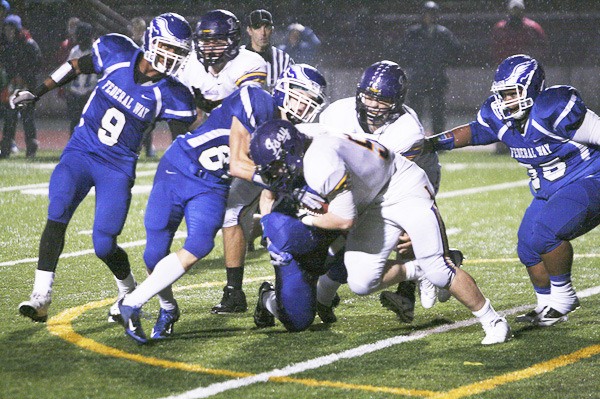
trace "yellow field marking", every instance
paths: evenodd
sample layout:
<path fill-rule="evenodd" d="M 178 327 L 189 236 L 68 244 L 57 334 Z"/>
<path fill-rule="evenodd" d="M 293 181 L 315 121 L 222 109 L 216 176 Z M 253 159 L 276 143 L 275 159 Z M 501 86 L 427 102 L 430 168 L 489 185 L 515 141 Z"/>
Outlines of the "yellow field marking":
<path fill-rule="evenodd" d="M 267 379 L 272 382 L 301 384 L 307 386 L 320 387 L 388 393 L 405 396 L 423 397 L 435 399 L 455 399 L 467 397 L 491 390 L 505 384 L 533 377 L 596 355 L 600 354 L 600 345 L 592 345 L 569 354 L 560 356 L 545 362 L 539 363 L 525 369 L 519 370 L 460 387 L 446 392 L 355 384 L 334 381 L 296 378 L 292 377 L 271 377 Z M 117 358 L 121 358 L 153 366 L 224 377 L 237 378 L 251 377 L 257 374 L 243 372 L 237 372 L 229 370 L 208 368 L 189 363 L 166 360 L 127 352 L 116 348 L 105 345 L 76 333 L 73 328 L 72 323 L 77 317 L 90 310 L 110 305 L 115 302 L 116 298 L 108 298 L 100 301 L 90 302 L 84 305 L 68 309 L 53 317 L 48 320 L 47 327 L 50 333 L 64 340 L 82 348 L 99 354 Z M 225 282 L 208 282 L 205 283 L 176 287 L 174 291 L 220 286 Z M 254 282 L 268 279 L 273 276 L 263 276 L 245 280 L 245 282 Z M 598 255 L 590 254 L 581 257 L 595 257 Z"/>
<path fill-rule="evenodd" d="M 569 354 L 560 356 L 551 360 L 539 363 L 525 369 L 519 370 L 468 385 L 463 386 L 431 397 L 435 399 L 455 399 L 467 397 L 485 392 L 496 388 L 501 385 L 537 376 L 554 370 L 560 367 L 566 366 L 587 358 L 600 354 L 600 345 L 592 345 Z"/>
<path fill-rule="evenodd" d="M 335 388 L 339 389 L 356 390 L 375 392 L 387 393 L 405 396 L 418 397 L 433 397 L 440 394 L 438 392 L 426 390 L 411 389 L 375 386 L 370 385 L 354 384 L 333 381 L 309 379 L 305 379 L 290 377 L 271 377 L 268 381 L 275 382 L 295 383 L 307 386 Z"/>

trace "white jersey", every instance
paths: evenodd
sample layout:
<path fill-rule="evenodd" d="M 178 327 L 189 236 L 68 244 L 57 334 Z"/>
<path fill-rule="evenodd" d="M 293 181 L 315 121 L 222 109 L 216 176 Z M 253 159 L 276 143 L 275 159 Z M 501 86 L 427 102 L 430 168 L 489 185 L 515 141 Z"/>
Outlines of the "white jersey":
<path fill-rule="evenodd" d="M 304 176 L 308 185 L 318 193 L 330 200 L 329 212 L 348 219 L 357 217 L 372 203 L 393 202 L 417 188 L 421 189 L 428 183 L 423 171 L 412 162 L 401 156 L 396 156 L 383 146 L 376 142 L 367 140 L 355 135 L 343 135 L 343 136 L 323 134 L 314 138 L 304 157 Z M 394 192 L 388 193 L 392 187 Z M 351 200 L 350 208 L 347 204 Z"/>
<path fill-rule="evenodd" d="M 424 170 L 437 192 L 440 183 L 441 167 L 437 153 L 421 154 L 425 137 L 424 129 L 416 114 L 410 107 L 403 105 L 404 114 L 394 121 L 383 125 L 372 134 L 365 132 L 359 123 L 355 107 L 356 101 L 354 97 L 349 97 L 334 102 L 325 109 L 320 116 L 319 121 L 337 131 L 356 134 L 372 140 L 375 140 L 387 147 L 391 151 L 401 155 L 413 161 Z"/>
<path fill-rule="evenodd" d="M 216 101 L 221 100 L 233 93 L 235 90 L 245 85 L 254 85 L 263 86 L 267 75 L 267 65 L 260 55 L 244 49 L 240 49 L 239 54 L 232 60 L 227 63 L 219 73 L 215 73 L 211 66 L 207 71 L 194 52 L 189 55 L 184 66 L 177 75 L 178 79 L 189 88 L 199 90 L 207 100 Z"/>

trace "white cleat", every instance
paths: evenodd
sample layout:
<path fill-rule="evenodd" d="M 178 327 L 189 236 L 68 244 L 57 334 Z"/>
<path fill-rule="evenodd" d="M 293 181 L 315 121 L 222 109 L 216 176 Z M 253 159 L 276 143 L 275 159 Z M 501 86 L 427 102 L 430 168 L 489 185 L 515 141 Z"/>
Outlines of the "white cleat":
<path fill-rule="evenodd" d="M 108 312 L 108 322 L 111 323 L 118 323 L 122 325 L 123 325 L 123 321 L 118 304 L 118 299 L 110 308 Z"/>
<path fill-rule="evenodd" d="M 425 278 L 421 278 L 419 281 L 419 286 L 421 305 L 422 303 L 423 308 L 428 309 L 434 306 L 437 299 L 437 288 L 435 285 Z"/>
<path fill-rule="evenodd" d="M 504 317 L 499 317 L 491 322 L 492 323 L 482 325 L 486 335 L 481 342 L 482 345 L 489 345 L 503 343 L 509 341 L 512 337 L 512 333 L 509 325 Z"/>
<path fill-rule="evenodd" d="M 46 322 L 48 315 L 48 309 L 51 303 L 51 296 L 49 293 L 45 295 L 37 293 L 32 293 L 29 301 L 25 301 L 19 304 L 19 310 L 20 314 L 31 319 L 35 322 Z"/>

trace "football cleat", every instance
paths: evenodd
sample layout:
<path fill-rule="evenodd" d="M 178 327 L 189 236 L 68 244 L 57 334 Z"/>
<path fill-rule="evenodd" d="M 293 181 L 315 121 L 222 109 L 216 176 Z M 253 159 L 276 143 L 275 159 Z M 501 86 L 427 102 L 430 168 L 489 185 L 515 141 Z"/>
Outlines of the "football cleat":
<path fill-rule="evenodd" d="M 545 307 L 540 314 L 535 324 L 535 325 L 544 327 L 551 326 L 560 322 L 568 321 L 568 314 L 574 311 L 580 307 L 580 301 L 576 298 L 569 311 L 565 313 L 562 313 L 549 306 Z"/>
<path fill-rule="evenodd" d="M 520 323 L 525 323 L 535 325 L 537 325 L 538 322 L 540 317 L 546 308 L 546 307 L 541 308 L 543 309 L 538 310 L 538 308 L 536 308 L 524 314 L 519 315 L 515 317 L 515 322 Z"/>
<path fill-rule="evenodd" d="M 151 336 L 152 339 L 162 339 L 167 338 L 171 336 L 173 332 L 173 327 L 174 323 L 178 321 L 180 316 L 179 310 L 176 306 L 176 308 L 172 310 L 167 310 L 160 307 L 159 315 L 155 324 L 152 331 Z"/>
<path fill-rule="evenodd" d="M 255 324 L 258 328 L 262 328 L 271 327 L 275 325 L 275 319 L 273 314 L 266 308 L 264 304 L 263 299 L 264 294 L 275 290 L 272 284 L 266 281 L 261 284 L 258 293 L 258 299 L 254 314 L 254 320 Z"/>
<path fill-rule="evenodd" d="M 231 286 L 226 286 L 223 290 L 224 292 L 220 303 L 216 305 L 211 309 L 211 313 L 216 314 L 222 314 L 241 313 L 247 311 L 247 302 L 245 294 L 241 289 L 236 289 Z"/>
<path fill-rule="evenodd" d="M 459 250 L 455 249 L 450 249 L 448 256 L 454 265 L 458 268 L 462 267 L 464 257 L 463 253 Z M 451 297 L 451 295 L 448 288 L 438 288 L 437 294 L 437 298 L 440 303 L 447 302 Z"/>
<path fill-rule="evenodd" d="M 127 335 L 140 344 L 146 344 L 148 341 L 142 327 L 140 318 L 141 314 L 141 308 L 137 307 L 127 306 L 123 304 L 123 298 L 118 303 L 119 310 L 122 318 L 125 331 L 126 336 Z"/>
<path fill-rule="evenodd" d="M 317 301 L 316 311 L 323 323 L 334 323 L 338 320 L 333 310 L 334 308 L 338 306 L 340 302 L 340 296 L 336 293 L 332 302 L 331 306 L 324 305 Z"/>
<path fill-rule="evenodd" d="M 394 312 L 400 321 L 406 323 L 411 323 L 414 319 L 414 311 L 416 298 L 415 296 L 416 282 L 411 281 L 400 282 L 396 293 L 389 291 L 382 291 L 380 294 L 380 302 L 382 306 Z"/>
<path fill-rule="evenodd" d="M 419 281 L 419 293 L 422 306 L 426 309 L 433 307 L 437 299 L 437 288 L 435 285 L 425 278 L 421 278 Z"/>
<path fill-rule="evenodd" d="M 108 315 L 108 320 L 106 320 L 110 323 L 117 323 L 124 326 L 123 321 L 119 308 L 118 301 L 117 301 L 109 308 Z"/>
<path fill-rule="evenodd" d="M 489 345 L 507 342 L 509 340 L 512 338 L 512 333 L 509 325 L 504 317 L 499 317 L 489 323 L 482 325 L 484 330 L 486 334 L 484 338 L 481 342 L 482 345 Z"/>
<path fill-rule="evenodd" d="M 28 317 L 35 322 L 46 322 L 48 315 L 48 309 L 51 303 L 51 296 L 49 293 L 45 295 L 37 293 L 32 293 L 29 301 L 25 301 L 19 304 L 19 311 L 22 316 Z"/>

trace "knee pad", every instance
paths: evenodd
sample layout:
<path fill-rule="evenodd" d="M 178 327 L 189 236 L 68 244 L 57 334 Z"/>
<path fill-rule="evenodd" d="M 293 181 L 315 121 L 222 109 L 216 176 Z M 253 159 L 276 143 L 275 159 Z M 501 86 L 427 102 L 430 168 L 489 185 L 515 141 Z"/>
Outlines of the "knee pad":
<path fill-rule="evenodd" d="M 347 280 L 348 286 L 352 292 L 361 296 L 370 294 L 381 288 L 381 284 L 385 261 L 375 257 L 367 253 L 355 251 L 351 251 L 345 253 L 344 260 L 347 271 Z"/>
<path fill-rule="evenodd" d="M 214 247 L 214 236 L 200 236 L 196 235 L 193 239 L 187 238 L 183 246 L 183 248 L 190 252 L 192 254 L 199 259 L 202 259 L 210 253 Z"/>
<path fill-rule="evenodd" d="M 418 259 L 418 264 L 424 273 L 424 277 L 437 287 L 443 288 L 448 287 L 454 278 L 456 272 L 454 267 L 446 262 L 443 256 L 441 254 Z"/>
<path fill-rule="evenodd" d="M 94 231 L 92 239 L 93 239 L 93 244 L 96 256 L 104 261 L 108 257 L 115 252 L 117 246 L 116 243 L 116 237 L 108 234 L 101 231 Z"/>

